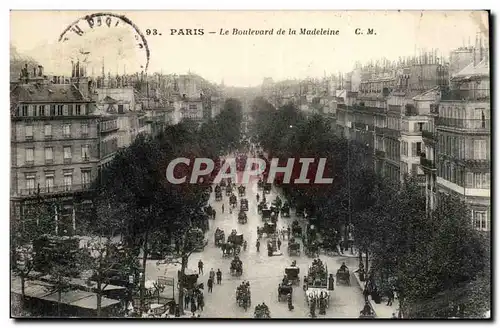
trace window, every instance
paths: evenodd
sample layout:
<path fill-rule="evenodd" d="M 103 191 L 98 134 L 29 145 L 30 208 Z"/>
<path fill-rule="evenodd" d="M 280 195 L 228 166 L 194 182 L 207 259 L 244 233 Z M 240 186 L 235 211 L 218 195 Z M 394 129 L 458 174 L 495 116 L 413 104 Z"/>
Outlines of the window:
<path fill-rule="evenodd" d="M 124 106 L 120 104 L 118 106 L 118 113 L 123 113 L 124 111 Z"/>
<path fill-rule="evenodd" d="M 417 142 L 416 144 L 416 148 L 417 156 L 420 156 L 422 152 L 422 142 Z"/>
<path fill-rule="evenodd" d="M 27 148 L 26 151 L 26 163 L 29 164 L 33 164 L 34 160 L 34 148 Z"/>
<path fill-rule="evenodd" d="M 88 123 L 82 123 L 81 126 L 82 135 L 85 136 L 89 135 L 88 134 Z"/>
<path fill-rule="evenodd" d="M 64 158 L 64 162 L 71 162 L 72 156 L 71 150 L 71 146 L 64 146 L 63 148 Z"/>
<path fill-rule="evenodd" d="M 91 171 L 89 170 L 82 170 L 81 173 L 82 184 L 84 188 L 88 187 L 90 185 L 91 179 Z"/>
<path fill-rule="evenodd" d="M 87 161 L 90 159 L 89 145 L 82 145 L 81 152 L 82 160 Z"/>
<path fill-rule="evenodd" d="M 35 116 L 34 113 L 35 111 L 36 113 L 36 109 L 35 107 L 37 106 L 33 105 L 29 105 L 31 106 L 28 106 L 28 116 Z"/>
<path fill-rule="evenodd" d="M 26 140 L 32 140 L 33 138 L 33 126 L 31 125 L 26 125 L 25 128 L 25 136 Z"/>
<path fill-rule="evenodd" d="M 192 109 L 196 110 L 197 109 L 197 105 L 195 104 L 190 104 L 189 107 L 189 109 L 194 110 Z"/>
<path fill-rule="evenodd" d="M 487 212 L 485 211 L 480 211 L 474 210 L 473 213 L 473 224 L 475 229 L 482 231 L 486 231 L 488 227 L 487 226 Z"/>
<path fill-rule="evenodd" d="M 45 116 L 45 105 L 40 105 L 39 108 L 39 116 Z"/>
<path fill-rule="evenodd" d="M 71 125 L 69 124 L 64 124 L 63 127 L 63 136 L 66 138 L 71 137 Z"/>
<path fill-rule="evenodd" d="M 412 153 L 412 157 L 416 157 L 417 155 L 417 144 L 415 143 L 411 143 Z"/>
<path fill-rule="evenodd" d="M 22 105 L 22 116 L 28 116 L 28 105 Z"/>
<path fill-rule="evenodd" d="M 81 105 L 77 104 L 76 107 L 75 111 L 75 115 L 81 115 Z"/>
<path fill-rule="evenodd" d="M 26 188 L 30 194 L 35 192 L 35 176 L 33 175 L 29 175 L 27 176 L 26 177 Z"/>
<path fill-rule="evenodd" d="M 64 173 L 64 190 L 66 191 L 70 191 L 73 183 L 73 177 L 71 172 L 66 172 L 68 173 Z"/>
<path fill-rule="evenodd" d="M 62 116 L 63 114 L 63 107 L 65 106 L 61 105 L 57 105 L 57 115 Z"/>
<path fill-rule="evenodd" d="M 54 188 L 54 176 L 52 175 L 46 175 L 45 180 L 45 184 L 46 192 L 52 192 Z"/>
<path fill-rule="evenodd" d="M 46 147 L 45 150 L 45 161 L 48 163 L 52 163 L 53 161 L 53 148 L 51 147 Z"/>
<path fill-rule="evenodd" d="M 474 140 L 474 150 L 473 148 L 474 154 L 474 159 L 483 160 L 487 159 L 487 144 L 486 140 Z"/>
<path fill-rule="evenodd" d="M 46 124 L 44 127 L 44 132 L 45 138 L 51 138 L 52 136 L 52 128 L 50 124 Z"/>
<path fill-rule="evenodd" d="M 50 116 L 55 116 L 56 114 L 56 105 L 50 105 Z"/>

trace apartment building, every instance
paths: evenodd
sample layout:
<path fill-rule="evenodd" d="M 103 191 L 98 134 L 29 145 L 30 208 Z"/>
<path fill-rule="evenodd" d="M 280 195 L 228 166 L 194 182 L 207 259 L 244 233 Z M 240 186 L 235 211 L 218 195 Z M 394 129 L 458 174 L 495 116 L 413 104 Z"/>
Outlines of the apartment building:
<path fill-rule="evenodd" d="M 43 74 L 43 66 L 34 67 L 32 72 L 27 66 L 22 69 L 19 80 L 11 90 L 11 213 L 14 219 L 19 219 L 30 210 L 31 205 L 43 199 L 54 218 L 54 225 L 50 230 L 60 234 L 75 233 L 78 225 L 78 218 L 87 212 L 89 188 L 96 177 L 99 160 L 99 118 L 94 115 L 94 104 L 90 98 L 92 86 L 85 74 L 84 68 L 77 63 L 73 67 L 71 78 L 57 77 L 49 78 Z"/>
<path fill-rule="evenodd" d="M 463 198 L 470 208 L 474 227 L 483 231 L 488 231 L 491 227 L 490 191 L 491 167 L 491 136 L 490 81 L 488 56 L 479 62 L 476 60 L 457 74 L 451 78 L 451 89 L 447 92 L 442 94 L 439 110 L 439 115 L 436 120 L 436 127 L 438 134 L 438 145 L 437 184 L 439 192 L 456 194 Z"/>

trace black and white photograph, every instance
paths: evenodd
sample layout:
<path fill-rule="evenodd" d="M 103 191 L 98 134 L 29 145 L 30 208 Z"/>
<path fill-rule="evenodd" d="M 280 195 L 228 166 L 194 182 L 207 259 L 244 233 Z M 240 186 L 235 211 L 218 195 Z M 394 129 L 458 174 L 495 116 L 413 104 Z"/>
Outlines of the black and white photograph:
<path fill-rule="evenodd" d="M 491 96 L 490 12 L 486 10 L 266 10 L 121 10 L 51 10 L 10 10 L 10 260 L 10 317 L 14 319 L 99 318 L 152 320 L 257 319 L 351 319 L 355 320 L 492 319 Z"/>

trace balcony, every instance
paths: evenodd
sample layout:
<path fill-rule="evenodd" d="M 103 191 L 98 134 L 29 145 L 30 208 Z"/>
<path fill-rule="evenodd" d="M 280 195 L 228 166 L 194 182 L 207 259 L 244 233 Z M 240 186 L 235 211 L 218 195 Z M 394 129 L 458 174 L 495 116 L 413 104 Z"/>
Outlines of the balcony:
<path fill-rule="evenodd" d="M 381 158 L 385 158 L 385 151 L 377 150 L 375 152 L 376 157 Z"/>
<path fill-rule="evenodd" d="M 381 113 L 385 113 L 385 108 L 381 107 L 362 106 L 360 105 L 353 105 L 352 108 L 353 110 L 369 112 Z"/>
<path fill-rule="evenodd" d="M 431 142 L 437 142 L 438 139 L 437 134 L 436 132 L 426 131 L 428 130 L 422 130 L 422 137 L 426 139 Z"/>
<path fill-rule="evenodd" d="M 384 133 L 384 129 L 386 128 L 380 127 L 375 126 L 374 129 L 376 134 L 381 135 L 385 134 Z"/>
<path fill-rule="evenodd" d="M 467 90 L 451 90 L 442 92 L 441 99 L 443 101 L 479 101 L 490 102 L 490 89 L 469 89 Z"/>
<path fill-rule="evenodd" d="M 439 126 L 468 130 L 472 131 L 485 132 L 490 132 L 491 127 L 490 126 L 490 119 L 460 119 L 452 118 L 438 117 L 436 120 L 436 124 Z"/>
<path fill-rule="evenodd" d="M 437 169 L 435 163 L 435 162 L 424 157 L 420 157 L 420 164 L 423 170 L 437 171 L 435 170 Z"/>
<path fill-rule="evenodd" d="M 88 184 L 76 184 L 65 186 L 66 185 L 57 186 L 45 187 L 22 189 L 19 190 L 19 196 L 26 196 L 47 195 L 52 195 L 57 194 L 70 193 L 84 191 L 88 191 L 92 190 L 92 186 L 89 182 Z"/>
<path fill-rule="evenodd" d="M 395 130 L 390 128 L 383 128 L 383 132 L 384 136 L 386 136 L 390 137 L 397 138 L 400 136 L 400 132 L 399 130 Z"/>
<path fill-rule="evenodd" d="M 118 130 L 119 128 L 117 122 L 117 120 L 111 120 L 107 121 L 101 122 L 100 127 L 100 132 L 103 133 L 114 131 Z"/>

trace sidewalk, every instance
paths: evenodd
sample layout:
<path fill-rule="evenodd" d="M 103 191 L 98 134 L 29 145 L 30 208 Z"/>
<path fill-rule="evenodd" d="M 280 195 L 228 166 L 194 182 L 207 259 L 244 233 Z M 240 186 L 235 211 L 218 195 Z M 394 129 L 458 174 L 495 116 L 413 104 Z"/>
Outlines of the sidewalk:
<path fill-rule="evenodd" d="M 398 301 L 395 299 L 392 306 L 388 306 L 386 305 L 386 301 L 382 300 L 380 304 L 376 304 L 371 298 L 371 296 L 369 296 L 369 302 L 377 318 L 392 318 L 392 314 L 395 313 L 397 316 L 399 309 L 398 311 L 399 306 Z M 362 282 L 359 277 L 359 273 L 353 273 L 358 285 L 362 291 L 364 290 L 364 286 L 365 282 Z"/>

